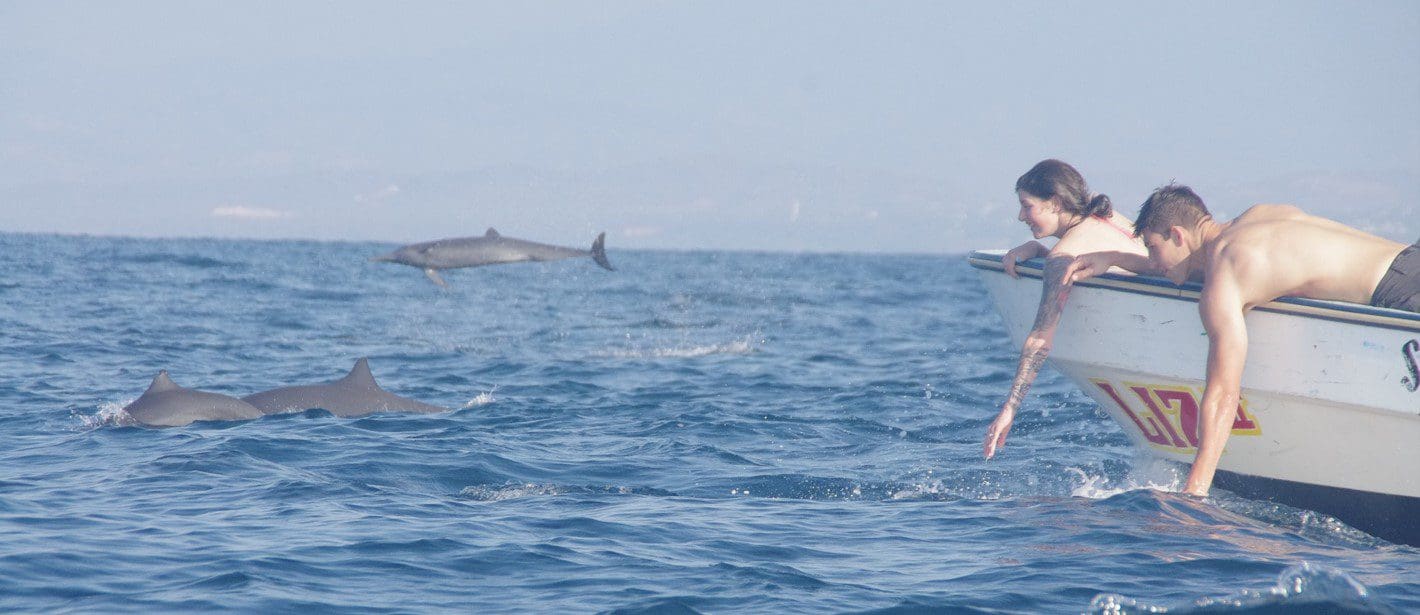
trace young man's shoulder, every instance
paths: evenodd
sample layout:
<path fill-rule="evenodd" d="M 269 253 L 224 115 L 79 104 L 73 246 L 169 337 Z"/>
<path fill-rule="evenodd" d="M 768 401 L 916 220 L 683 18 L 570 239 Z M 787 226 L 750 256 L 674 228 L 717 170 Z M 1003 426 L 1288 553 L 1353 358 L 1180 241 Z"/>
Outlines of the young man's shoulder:
<path fill-rule="evenodd" d="M 1276 253 L 1276 248 L 1269 239 L 1276 235 L 1256 226 L 1251 227 L 1234 225 L 1227 230 L 1232 231 L 1220 235 L 1217 240 L 1205 248 L 1208 252 L 1207 280 L 1213 280 L 1221 276 L 1225 276 L 1239 282 L 1247 282 L 1257 275 L 1265 275 L 1272 255 Z"/>
<path fill-rule="evenodd" d="M 1315 226 L 1319 223 L 1330 222 L 1306 213 L 1294 205 L 1262 204 L 1253 206 L 1231 221 L 1224 224 L 1214 251 L 1230 246 L 1233 251 L 1243 251 L 1248 247 L 1263 247 L 1285 237 L 1288 229 Z"/>
<path fill-rule="evenodd" d="M 1299 220 L 1312 217 L 1297 206 L 1288 204 L 1257 204 L 1247 209 L 1234 220 L 1233 226 L 1247 225 L 1252 223 L 1275 222 L 1280 221 Z"/>

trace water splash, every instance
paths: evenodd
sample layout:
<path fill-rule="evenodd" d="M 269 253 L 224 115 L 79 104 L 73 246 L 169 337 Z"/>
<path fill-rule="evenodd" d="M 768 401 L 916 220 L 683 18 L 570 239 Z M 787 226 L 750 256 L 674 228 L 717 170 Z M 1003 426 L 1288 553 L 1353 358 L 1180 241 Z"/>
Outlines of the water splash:
<path fill-rule="evenodd" d="M 1178 492 L 1183 484 L 1183 474 L 1179 465 L 1166 460 L 1150 457 L 1140 457 L 1131 464 L 1129 472 L 1122 480 L 1115 482 L 1103 475 L 1093 475 L 1080 468 L 1068 468 L 1080 481 L 1079 485 L 1072 490 L 1071 496 L 1098 500 L 1106 499 L 1125 492 L 1144 489 L 1167 492 Z"/>
<path fill-rule="evenodd" d="M 96 414 L 83 414 L 76 411 L 71 414 L 80 421 L 80 430 L 90 430 L 105 427 L 117 427 L 139 425 L 138 421 L 128 414 L 124 409 L 137 398 L 119 402 L 106 402 L 100 405 Z"/>
<path fill-rule="evenodd" d="M 480 393 L 476 396 L 465 403 L 462 407 L 464 409 L 490 404 L 496 401 L 493 393 L 496 392 L 497 386 L 493 386 L 489 391 Z"/>

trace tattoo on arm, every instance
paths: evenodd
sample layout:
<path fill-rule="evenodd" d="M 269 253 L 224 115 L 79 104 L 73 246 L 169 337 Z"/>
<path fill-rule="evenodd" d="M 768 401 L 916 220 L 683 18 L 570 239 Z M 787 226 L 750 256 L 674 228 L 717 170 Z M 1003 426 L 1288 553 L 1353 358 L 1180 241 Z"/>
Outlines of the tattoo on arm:
<path fill-rule="evenodd" d="M 1016 408 L 1022 403 L 1048 353 L 1044 348 L 1029 352 L 1022 357 L 1006 403 L 1010 408 Z"/>
<path fill-rule="evenodd" d="M 1064 274 L 1072 259 L 1058 257 L 1049 259 L 1045 265 L 1043 273 L 1043 284 L 1041 301 L 1033 327 L 1033 332 L 1052 333 L 1058 323 L 1069 293 L 1069 287 L 1064 284 Z"/>
<path fill-rule="evenodd" d="M 1071 261 L 1070 257 L 1058 257 L 1047 260 L 1044 271 L 1042 297 L 1030 338 L 1045 340 L 1046 344 L 1034 347 L 1028 342 L 1020 360 L 1016 374 L 1006 403 L 1007 407 L 1016 408 L 1021 404 L 1049 353 L 1049 342 L 1057 326 L 1069 292 L 1069 287 L 1064 284 L 1064 274 Z"/>

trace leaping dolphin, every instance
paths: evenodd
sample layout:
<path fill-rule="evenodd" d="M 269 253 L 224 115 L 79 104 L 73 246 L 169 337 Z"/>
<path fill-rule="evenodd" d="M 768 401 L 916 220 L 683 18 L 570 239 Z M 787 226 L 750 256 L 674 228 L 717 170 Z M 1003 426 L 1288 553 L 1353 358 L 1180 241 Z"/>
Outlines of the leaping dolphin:
<path fill-rule="evenodd" d="M 137 422 L 147 426 L 164 427 L 185 426 L 195 421 L 216 420 L 245 420 L 263 417 L 262 411 L 247 402 L 230 396 L 179 387 L 171 380 L 166 370 L 162 370 L 154 379 L 147 390 L 136 400 L 124 407 L 124 412 Z"/>
<path fill-rule="evenodd" d="M 321 384 L 284 387 L 246 396 L 241 400 L 268 414 L 295 412 L 318 408 L 326 410 L 339 417 L 358 417 L 383 411 L 423 413 L 444 412 L 448 409 L 391 394 L 378 385 L 370 371 L 367 358 L 360 358 L 347 376 L 338 380 Z"/>
<path fill-rule="evenodd" d="M 483 236 L 444 239 L 404 246 L 391 253 L 369 258 L 373 262 L 392 262 L 421 268 L 429 279 L 440 286 L 448 286 L 438 274 L 438 270 L 532 261 L 548 261 L 589 256 L 599 265 L 608 270 L 615 270 L 607 259 L 604 248 L 605 232 L 598 235 L 589 251 L 563 247 L 504 237 L 490 227 Z"/>

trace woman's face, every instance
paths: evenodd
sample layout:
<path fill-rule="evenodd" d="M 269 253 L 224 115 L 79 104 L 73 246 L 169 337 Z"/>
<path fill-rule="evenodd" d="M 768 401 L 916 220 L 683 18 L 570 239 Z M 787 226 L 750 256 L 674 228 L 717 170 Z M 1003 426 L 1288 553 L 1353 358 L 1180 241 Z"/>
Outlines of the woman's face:
<path fill-rule="evenodd" d="M 1053 199 L 1041 199 L 1020 190 L 1018 196 L 1021 208 L 1017 218 L 1029 226 L 1035 239 L 1050 236 L 1058 236 L 1064 229 L 1061 223 L 1060 209 Z"/>

